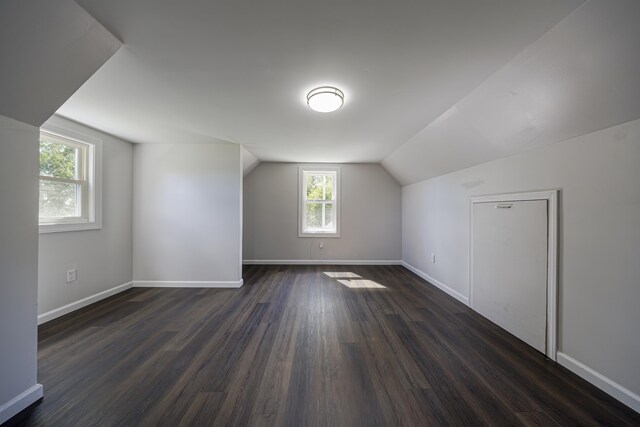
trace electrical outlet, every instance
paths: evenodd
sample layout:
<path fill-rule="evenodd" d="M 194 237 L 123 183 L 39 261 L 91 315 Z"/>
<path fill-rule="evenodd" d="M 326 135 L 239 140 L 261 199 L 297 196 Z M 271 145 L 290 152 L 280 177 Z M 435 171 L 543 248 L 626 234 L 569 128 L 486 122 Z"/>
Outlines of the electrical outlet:
<path fill-rule="evenodd" d="M 432 263 L 436 263 L 436 255 L 437 254 L 433 253 L 431 255 L 431 261 Z"/>
<path fill-rule="evenodd" d="M 67 283 L 71 283 L 76 281 L 77 279 L 77 269 L 67 270 Z"/>

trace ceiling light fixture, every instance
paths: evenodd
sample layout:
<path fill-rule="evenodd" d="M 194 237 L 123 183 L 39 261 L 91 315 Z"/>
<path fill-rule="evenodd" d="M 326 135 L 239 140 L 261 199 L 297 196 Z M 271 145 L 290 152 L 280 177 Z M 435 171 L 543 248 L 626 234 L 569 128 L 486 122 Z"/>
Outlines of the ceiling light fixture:
<path fill-rule="evenodd" d="M 344 103 L 344 94 L 340 89 L 329 86 L 323 86 L 311 90 L 307 95 L 307 103 L 310 108 L 317 112 L 326 113 L 335 111 L 342 107 Z"/>

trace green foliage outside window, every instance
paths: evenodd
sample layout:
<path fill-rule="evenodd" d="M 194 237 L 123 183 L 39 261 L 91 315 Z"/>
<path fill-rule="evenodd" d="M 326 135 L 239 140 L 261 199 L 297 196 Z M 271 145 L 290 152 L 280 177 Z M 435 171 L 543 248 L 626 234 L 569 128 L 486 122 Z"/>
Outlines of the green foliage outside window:
<path fill-rule="evenodd" d="M 80 215 L 79 197 L 80 189 L 78 184 L 40 179 L 39 218 L 55 218 L 74 217 Z M 55 142 L 48 139 L 43 135 L 40 140 L 39 160 L 41 176 L 68 179 L 78 179 L 77 172 L 77 160 L 79 156 L 80 149 L 72 146 Z"/>
<path fill-rule="evenodd" d="M 306 182 L 306 188 L 307 200 L 332 200 L 333 196 L 333 180 L 332 176 L 314 175 L 308 175 Z M 323 197 L 323 187 L 325 187 L 325 192 Z M 326 178 L 326 188 L 325 186 L 325 177 Z"/>
<path fill-rule="evenodd" d="M 306 192 L 306 226 L 309 228 L 324 228 L 333 224 L 333 203 L 313 203 L 312 201 L 333 201 L 333 177 L 330 175 L 315 174 L 306 176 L 305 186 Z M 323 210 L 324 212 L 324 225 L 323 222 Z"/>
<path fill-rule="evenodd" d="M 71 146 L 50 141 L 45 138 L 41 138 L 40 143 L 40 176 L 47 176 L 70 179 L 76 179 L 76 154 L 78 149 Z"/>

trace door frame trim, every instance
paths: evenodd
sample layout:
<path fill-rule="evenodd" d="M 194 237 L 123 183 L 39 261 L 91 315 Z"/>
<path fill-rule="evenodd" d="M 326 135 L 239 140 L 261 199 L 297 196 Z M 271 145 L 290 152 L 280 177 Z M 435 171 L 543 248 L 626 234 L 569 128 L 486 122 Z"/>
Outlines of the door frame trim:
<path fill-rule="evenodd" d="M 557 362 L 557 323 L 558 313 L 557 309 L 558 291 L 558 199 L 559 189 L 491 195 L 470 196 L 469 210 L 470 223 L 469 236 L 469 306 L 473 309 L 473 274 L 474 270 L 473 257 L 473 243 L 474 227 L 473 208 L 476 203 L 509 202 L 547 200 L 548 228 L 547 271 L 547 319 L 546 342 L 546 356 Z"/>

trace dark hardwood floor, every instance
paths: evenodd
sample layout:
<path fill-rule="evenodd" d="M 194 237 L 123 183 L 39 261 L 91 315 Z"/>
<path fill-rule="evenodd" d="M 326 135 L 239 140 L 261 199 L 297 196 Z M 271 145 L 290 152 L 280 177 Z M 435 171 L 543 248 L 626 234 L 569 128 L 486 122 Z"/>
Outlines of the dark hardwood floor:
<path fill-rule="evenodd" d="M 45 397 L 40 404 L 21 414 L 13 424 L 62 426 L 207 425 L 368 426 L 389 425 L 640 425 L 640 415 L 630 410 L 437 289 L 401 267 L 329 266 L 248 266 L 244 270 L 245 285 L 240 289 L 133 289 L 46 324 L 39 330 L 39 381 L 44 385 Z M 350 282 L 353 273 L 372 282 Z M 349 288 L 378 284 L 379 288 Z"/>

